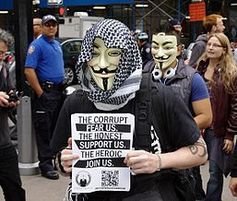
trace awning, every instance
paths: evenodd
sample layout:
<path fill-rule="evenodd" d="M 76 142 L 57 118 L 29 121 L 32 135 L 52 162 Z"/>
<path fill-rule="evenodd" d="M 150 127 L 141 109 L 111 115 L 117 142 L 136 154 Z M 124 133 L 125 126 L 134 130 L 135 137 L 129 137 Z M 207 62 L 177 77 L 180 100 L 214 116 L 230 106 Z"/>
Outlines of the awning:
<path fill-rule="evenodd" d="M 134 0 L 52 0 L 50 1 L 53 2 L 59 2 L 59 5 L 62 6 L 86 6 L 99 5 L 103 5 L 120 4 L 130 4 L 134 3 Z M 13 1 L 15 0 L 0 0 L 0 10 L 11 10 L 13 7 Z M 48 2 L 51 0 L 49 0 L 40 0 L 40 7 L 44 8 L 51 7 Z"/>
<path fill-rule="evenodd" d="M 13 0 L 0 0 L 0 10 L 9 10 L 13 8 Z"/>
<path fill-rule="evenodd" d="M 134 0 L 58 0 L 58 2 L 61 2 L 61 6 L 87 6 L 98 5 L 102 5 L 119 4 L 130 4 L 134 3 Z M 40 7 L 48 7 L 49 4 L 47 3 L 51 0 L 40 0 Z"/>

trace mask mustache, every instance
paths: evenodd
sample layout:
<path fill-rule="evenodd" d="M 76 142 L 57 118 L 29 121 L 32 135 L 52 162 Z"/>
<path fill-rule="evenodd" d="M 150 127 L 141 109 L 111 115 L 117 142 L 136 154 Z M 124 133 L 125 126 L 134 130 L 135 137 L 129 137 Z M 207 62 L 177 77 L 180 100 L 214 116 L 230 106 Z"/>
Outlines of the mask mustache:
<path fill-rule="evenodd" d="M 155 57 L 155 59 L 160 60 L 166 60 L 171 56 L 165 57 L 166 56 L 163 56 L 159 57 Z"/>
<path fill-rule="evenodd" d="M 91 67 L 94 73 L 98 73 L 101 74 L 106 73 L 107 74 L 111 73 L 115 73 L 117 69 L 111 70 L 108 69 L 108 67 L 104 68 L 100 68 L 99 70 L 95 70 L 94 67 Z"/>

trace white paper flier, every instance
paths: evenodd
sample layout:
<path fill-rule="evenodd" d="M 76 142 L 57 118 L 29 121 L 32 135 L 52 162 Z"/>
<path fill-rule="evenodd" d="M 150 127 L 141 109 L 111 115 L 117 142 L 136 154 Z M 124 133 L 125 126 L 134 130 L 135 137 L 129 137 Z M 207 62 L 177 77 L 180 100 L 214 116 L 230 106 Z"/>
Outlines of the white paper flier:
<path fill-rule="evenodd" d="M 126 113 L 114 113 L 116 114 L 108 113 L 76 113 L 71 116 L 72 138 L 72 149 L 74 154 L 80 155 L 78 160 L 73 161 L 72 176 L 72 192 L 77 193 L 88 193 L 96 191 L 130 191 L 130 169 L 122 162 L 128 151 L 132 149 L 133 136 L 134 130 L 134 115 Z"/>

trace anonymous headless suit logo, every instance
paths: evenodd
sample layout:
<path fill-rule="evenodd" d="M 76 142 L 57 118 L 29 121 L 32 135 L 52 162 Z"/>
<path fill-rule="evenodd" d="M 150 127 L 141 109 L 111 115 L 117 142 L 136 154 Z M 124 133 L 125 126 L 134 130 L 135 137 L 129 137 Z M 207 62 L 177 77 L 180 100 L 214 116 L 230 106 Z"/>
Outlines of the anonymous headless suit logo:
<path fill-rule="evenodd" d="M 118 48 L 107 48 L 103 40 L 97 37 L 96 37 L 93 44 L 93 48 L 92 57 L 90 61 L 88 61 L 88 64 L 91 75 L 96 84 L 103 90 L 108 90 L 112 88 L 114 80 L 114 78 L 121 56 L 121 54 L 122 50 Z"/>
<path fill-rule="evenodd" d="M 79 186 L 84 187 L 88 186 L 89 185 L 91 181 L 91 177 L 90 173 L 89 173 L 86 171 L 80 171 L 76 177 L 76 181 Z"/>
<path fill-rule="evenodd" d="M 177 39 L 175 35 L 167 35 L 164 33 L 158 33 L 158 34 L 152 36 L 152 55 L 154 60 L 156 64 L 155 68 L 153 72 L 153 76 L 155 80 L 162 78 L 170 78 L 175 75 L 175 70 L 173 69 L 177 63 L 177 61 L 176 57 L 178 52 L 177 49 Z"/>

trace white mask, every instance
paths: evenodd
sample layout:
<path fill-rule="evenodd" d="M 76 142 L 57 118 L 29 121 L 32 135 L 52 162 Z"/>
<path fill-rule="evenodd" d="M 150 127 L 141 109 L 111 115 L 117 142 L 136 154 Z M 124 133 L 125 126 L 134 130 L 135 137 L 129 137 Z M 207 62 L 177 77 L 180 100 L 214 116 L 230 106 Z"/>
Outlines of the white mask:
<path fill-rule="evenodd" d="M 113 85 L 114 79 L 115 74 L 121 57 L 122 50 L 118 48 L 107 48 L 104 42 L 101 38 L 96 37 L 94 41 L 93 48 L 92 57 L 90 61 L 88 61 L 88 67 L 90 72 L 93 79 L 100 88 L 105 91 L 111 89 Z"/>
<path fill-rule="evenodd" d="M 177 49 L 177 40 L 176 36 L 172 35 L 165 35 L 165 33 L 158 33 L 157 35 L 153 35 L 152 40 L 152 55 L 154 60 L 156 64 L 156 68 L 158 68 L 162 70 L 172 67 L 176 64 L 176 57 L 178 52 Z"/>

